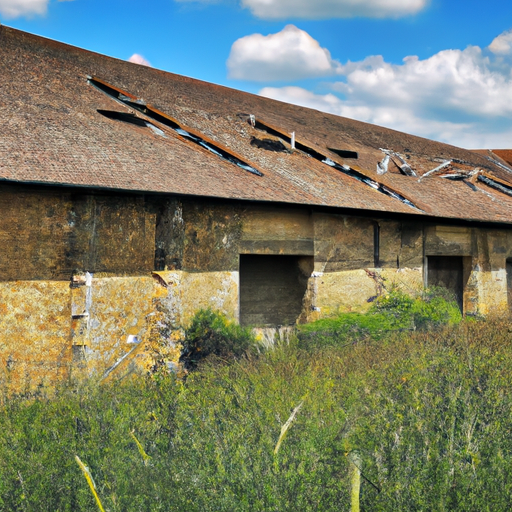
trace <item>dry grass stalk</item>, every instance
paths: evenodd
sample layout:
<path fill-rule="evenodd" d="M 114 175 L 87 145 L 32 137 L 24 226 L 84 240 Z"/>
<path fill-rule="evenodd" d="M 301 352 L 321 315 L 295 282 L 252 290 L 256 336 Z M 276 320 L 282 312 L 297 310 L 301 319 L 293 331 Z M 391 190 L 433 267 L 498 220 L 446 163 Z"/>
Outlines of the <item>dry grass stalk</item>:
<path fill-rule="evenodd" d="M 147 466 L 151 458 L 145 451 L 142 445 L 137 438 L 134 433 L 134 431 L 130 431 L 130 436 L 133 438 L 142 457 L 145 465 Z"/>
<path fill-rule="evenodd" d="M 74 456 L 83 473 L 94 497 L 97 503 L 100 512 L 106 512 L 102 505 L 101 501 L 97 493 L 95 484 L 91 474 L 88 467 L 82 462 L 78 456 Z"/>
<path fill-rule="evenodd" d="M 274 455 L 277 455 L 278 452 L 282 442 L 283 441 L 285 437 L 287 432 L 295 418 L 296 415 L 304 403 L 302 401 L 292 412 L 290 416 L 284 425 L 282 426 L 280 435 L 277 443 L 274 450 Z"/>

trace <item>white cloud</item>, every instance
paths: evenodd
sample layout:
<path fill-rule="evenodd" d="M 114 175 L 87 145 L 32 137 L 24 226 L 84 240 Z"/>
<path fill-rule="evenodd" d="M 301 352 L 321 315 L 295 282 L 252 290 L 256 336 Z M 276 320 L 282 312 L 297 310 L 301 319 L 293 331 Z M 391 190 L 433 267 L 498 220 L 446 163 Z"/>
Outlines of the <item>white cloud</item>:
<path fill-rule="evenodd" d="M 145 59 L 142 55 L 136 53 L 129 57 L 128 62 L 146 66 L 151 67 L 151 65 L 149 61 Z"/>
<path fill-rule="evenodd" d="M 430 0 L 241 0 L 241 6 L 249 8 L 256 17 L 267 19 L 282 19 L 293 18 L 316 19 L 360 17 L 380 18 L 391 17 L 395 18 L 414 14 L 425 8 Z"/>
<path fill-rule="evenodd" d="M 510 30 L 501 34 L 495 38 L 489 46 L 489 48 L 494 54 L 501 55 L 512 54 L 512 30 Z"/>
<path fill-rule="evenodd" d="M 22 16 L 43 15 L 46 13 L 49 0 L 0 0 L 0 14 L 7 18 L 14 18 Z"/>
<path fill-rule="evenodd" d="M 320 47 L 319 43 L 306 32 L 292 25 L 287 25 L 281 32 L 265 36 L 260 34 L 254 34 L 238 39 L 232 46 L 227 65 L 230 78 L 256 81 L 291 80 L 306 78 L 333 75 L 341 68 L 341 64 L 333 60 L 327 49 Z"/>
<path fill-rule="evenodd" d="M 423 61 L 414 56 L 406 57 L 401 64 L 390 64 L 379 56 L 369 57 L 359 62 L 349 62 L 341 68 L 345 81 L 329 85 L 334 93 L 321 95 L 296 87 L 273 88 L 267 87 L 260 91 L 261 95 L 306 106 L 344 116 L 467 147 L 512 147 L 512 68 L 503 61 L 507 41 L 512 45 L 512 36 L 507 32 L 496 38 L 487 49 L 471 46 L 463 50 L 444 50 Z"/>

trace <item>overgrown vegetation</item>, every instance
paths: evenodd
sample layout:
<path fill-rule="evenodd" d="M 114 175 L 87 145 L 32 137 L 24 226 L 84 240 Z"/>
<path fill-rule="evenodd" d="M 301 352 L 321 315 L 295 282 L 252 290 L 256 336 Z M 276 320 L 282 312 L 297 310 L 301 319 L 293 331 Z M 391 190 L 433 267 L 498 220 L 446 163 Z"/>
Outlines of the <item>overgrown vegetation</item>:
<path fill-rule="evenodd" d="M 458 324 L 463 318 L 456 302 L 446 289 L 440 288 L 431 288 L 413 297 L 398 289 L 393 289 L 376 299 L 366 314 L 356 313 L 343 313 L 333 318 L 322 319 L 299 327 L 298 335 L 302 347 L 335 346 L 356 342 L 366 338 L 379 339 L 393 331 L 425 329 L 436 329 L 442 326 Z"/>
<path fill-rule="evenodd" d="M 245 328 L 234 322 L 229 320 L 223 315 L 208 309 L 198 311 L 193 318 L 190 325 L 185 331 L 181 361 L 187 369 L 194 369 L 200 361 L 211 356 L 226 360 L 236 358 L 248 353 L 255 347 L 256 340 L 250 328 Z"/>
<path fill-rule="evenodd" d="M 413 510 L 460 511 L 509 510 L 512 493 L 512 397 L 509 391 L 512 374 L 512 325 L 504 321 L 455 322 L 427 330 L 413 330 L 398 317 L 394 325 L 407 327 L 390 333 L 364 323 L 361 315 L 356 328 L 368 330 L 356 343 L 352 331 L 349 343 L 306 343 L 298 338 L 260 355 L 250 354 L 225 364 L 203 362 L 184 382 L 165 375 L 118 383 L 63 386 L 52 399 L 4 399 L 0 416 L 0 511 L 97 511 L 96 502 L 75 459 L 76 455 L 88 466 L 105 511 L 337 511 L 350 509 L 349 475 L 355 452 L 362 465 L 361 508 L 374 511 L 409 511 Z M 277 453 L 273 454 L 282 428 L 295 409 L 296 414 Z M 366 318 L 380 318 L 392 298 L 377 304 Z M 217 321 L 206 312 L 196 324 L 209 330 Z M 209 338 L 199 327 L 188 330 L 189 340 Z M 319 332 L 317 325 L 301 332 Z M 240 355 L 236 347 L 225 353 Z"/>

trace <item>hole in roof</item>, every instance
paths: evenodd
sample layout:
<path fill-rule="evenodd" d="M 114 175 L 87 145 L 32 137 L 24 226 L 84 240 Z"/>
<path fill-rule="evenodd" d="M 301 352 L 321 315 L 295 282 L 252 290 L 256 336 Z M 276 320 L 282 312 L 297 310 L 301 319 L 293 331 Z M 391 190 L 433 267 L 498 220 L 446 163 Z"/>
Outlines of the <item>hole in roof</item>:
<path fill-rule="evenodd" d="M 267 138 L 263 139 L 259 139 L 253 136 L 251 140 L 250 144 L 260 149 L 264 149 L 269 151 L 278 152 L 288 152 L 287 148 L 281 141 Z"/>
<path fill-rule="evenodd" d="M 384 153 L 385 157 L 389 156 L 391 160 L 397 167 L 402 174 L 411 177 L 417 177 L 417 174 L 405 160 L 401 154 L 397 152 L 383 148 L 379 149 Z M 378 163 L 378 169 L 383 169 L 382 162 L 380 166 Z M 409 159 L 411 155 L 406 155 L 406 158 Z M 385 172 L 379 172 L 382 174 Z"/>
<path fill-rule="evenodd" d="M 98 109 L 97 112 L 106 117 L 110 119 L 124 122 L 135 125 L 141 127 L 150 128 L 155 134 L 166 138 L 165 133 L 160 129 L 151 123 L 147 121 L 136 116 L 135 114 L 115 111 L 104 110 Z"/>
<path fill-rule="evenodd" d="M 331 148 L 326 148 L 330 151 L 334 153 L 343 158 L 352 159 L 358 159 L 358 153 L 354 151 L 348 150 L 339 149 Z"/>
<path fill-rule="evenodd" d="M 216 156 L 225 160 L 250 173 L 262 177 L 262 173 L 229 150 L 199 134 L 195 133 L 189 129 L 184 129 L 176 120 L 153 107 L 142 100 L 97 78 L 92 77 L 88 77 L 88 83 L 115 100 L 140 112 L 151 119 L 160 123 L 172 129 L 183 138 L 200 146 Z M 147 127 L 159 129 L 151 123 L 147 122 Z"/>
<path fill-rule="evenodd" d="M 480 174 L 477 179 L 481 182 L 496 190 L 500 191 L 504 193 L 509 196 L 512 196 L 512 185 L 506 183 L 501 180 L 497 180 L 492 178 L 487 175 Z"/>
<path fill-rule="evenodd" d="M 347 165 L 341 165 L 324 155 L 314 149 L 307 146 L 295 140 L 295 148 L 305 153 L 319 161 L 368 186 L 387 196 L 397 200 L 417 210 L 421 210 L 411 201 L 399 193 L 384 185 L 368 177 L 362 173 L 354 169 Z M 254 127 L 269 134 L 280 138 L 286 142 L 291 144 L 291 137 L 284 133 L 254 118 Z"/>

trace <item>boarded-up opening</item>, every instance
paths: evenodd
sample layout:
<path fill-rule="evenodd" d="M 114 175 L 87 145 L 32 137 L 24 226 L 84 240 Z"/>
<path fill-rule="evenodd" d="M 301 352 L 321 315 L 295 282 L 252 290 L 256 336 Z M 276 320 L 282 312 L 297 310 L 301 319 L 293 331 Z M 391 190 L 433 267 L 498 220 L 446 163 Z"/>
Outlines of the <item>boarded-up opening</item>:
<path fill-rule="evenodd" d="M 508 307 L 510 313 L 512 313 L 512 258 L 508 258 L 506 261 L 507 289 Z"/>
<path fill-rule="evenodd" d="M 443 287 L 450 291 L 454 296 L 462 312 L 463 310 L 464 274 L 464 258 L 460 256 L 428 256 L 427 286 Z"/>
<path fill-rule="evenodd" d="M 240 255 L 240 324 L 245 325 L 290 325 L 295 323 L 301 312 L 303 299 L 306 291 L 308 278 L 311 274 L 313 265 L 313 257 L 270 255 Z"/>

